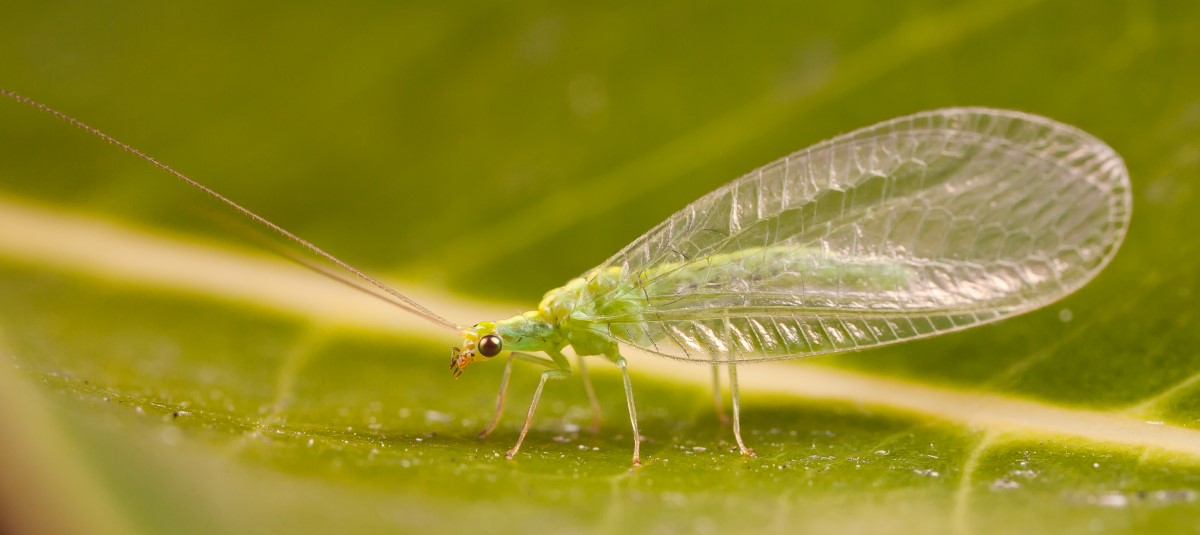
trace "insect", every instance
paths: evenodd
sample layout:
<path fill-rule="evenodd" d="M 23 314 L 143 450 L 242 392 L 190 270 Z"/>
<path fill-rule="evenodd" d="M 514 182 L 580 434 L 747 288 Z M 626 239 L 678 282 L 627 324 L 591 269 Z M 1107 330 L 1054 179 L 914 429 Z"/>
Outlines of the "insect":
<path fill-rule="evenodd" d="M 506 454 L 511 460 L 524 441 L 546 383 L 574 375 L 564 349 L 570 345 L 594 412 L 598 406 L 583 359 L 597 355 L 614 363 L 621 372 L 633 437 L 633 465 L 639 465 L 641 437 L 624 347 L 712 367 L 713 394 L 718 416 L 725 420 L 720 386 L 722 370 L 728 375 L 734 440 L 742 454 L 754 455 L 741 436 L 737 367 L 742 364 L 864 349 L 964 329 L 1040 308 L 1082 287 L 1112 260 L 1126 232 L 1131 214 L 1131 193 L 1126 165 L 1112 148 L 1081 130 L 1036 115 L 984 108 L 951 108 L 901 117 L 838 136 L 765 165 L 691 203 L 592 270 L 545 294 L 535 310 L 511 317 L 461 327 L 375 279 L 181 173 L 75 119 L 25 97 L 0 89 L 6 96 L 52 114 L 150 162 L 354 276 L 320 268 L 324 272 L 461 336 L 461 343 L 451 351 L 449 369 L 456 378 L 476 361 L 505 361 L 494 417 L 479 436 L 491 434 L 500 420 L 514 360 L 545 365 L 515 445 Z"/>

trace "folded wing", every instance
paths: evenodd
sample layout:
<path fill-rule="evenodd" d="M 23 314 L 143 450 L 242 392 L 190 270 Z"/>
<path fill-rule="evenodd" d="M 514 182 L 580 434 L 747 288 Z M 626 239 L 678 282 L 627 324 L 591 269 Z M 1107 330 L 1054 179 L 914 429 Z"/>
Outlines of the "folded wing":
<path fill-rule="evenodd" d="M 859 349 L 960 329 L 1039 308 L 1074 291 L 1095 276 L 1113 256 L 1125 234 L 1132 208 L 1127 172 L 1121 158 L 1104 143 L 1077 129 L 1044 118 L 1010 111 L 968 108 L 940 110 L 899 118 L 841 136 L 768 164 L 708 194 L 667 219 L 588 274 L 593 291 L 581 297 L 577 325 L 663 356 L 696 361 L 761 361 Z"/>

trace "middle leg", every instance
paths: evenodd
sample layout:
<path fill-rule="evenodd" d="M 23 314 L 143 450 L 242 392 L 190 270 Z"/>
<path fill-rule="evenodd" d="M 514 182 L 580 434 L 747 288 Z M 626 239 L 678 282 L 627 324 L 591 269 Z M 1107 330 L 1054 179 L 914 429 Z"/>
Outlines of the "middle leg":
<path fill-rule="evenodd" d="M 590 427 L 590 432 L 594 434 L 598 433 L 601 425 L 601 409 L 588 373 L 583 356 L 577 356 L 577 365 L 592 412 L 592 421 Z"/>
<path fill-rule="evenodd" d="M 615 364 L 622 372 L 627 403 L 634 440 L 634 448 L 632 460 L 632 466 L 641 466 L 640 457 L 640 447 L 641 437 L 638 425 L 636 411 L 630 379 L 627 368 L 627 361 L 617 351 L 615 347 L 604 355 Z"/>

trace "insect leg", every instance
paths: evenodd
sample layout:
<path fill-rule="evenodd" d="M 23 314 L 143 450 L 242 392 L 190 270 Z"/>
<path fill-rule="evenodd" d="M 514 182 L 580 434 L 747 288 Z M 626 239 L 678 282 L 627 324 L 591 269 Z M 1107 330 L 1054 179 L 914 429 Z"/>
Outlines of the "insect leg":
<path fill-rule="evenodd" d="M 584 388 L 589 401 L 592 413 L 592 421 L 590 427 L 590 431 L 594 434 L 599 432 L 601 421 L 601 409 L 592 384 L 586 368 L 583 356 L 578 356 L 577 359 L 578 370 L 583 382 Z"/>
<path fill-rule="evenodd" d="M 623 377 L 625 392 L 634 440 L 634 448 L 632 460 L 633 466 L 641 466 L 640 459 L 640 447 L 641 437 L 638 426 L 635 405 L 632 388 L 627 368 L 627 362 L 617 351 L 615 347 L 604 355 L 619 367 L 622 373 Z"/>
<path fill-rule="evenodd" d="M 526 419 L 523 425 L 516 444 L 506 453 L 506 458 L 511 460 L 517 453 L 530 427 L 532 419 L 545 384 L 547 380 L 554 379 L 559 380 L 567 378 L 571 375 L 571 370 L 568 363 L 565 358 L 561 353 L 553 352 L 548 352 L 554 362 L 558 367 L 541 373 L 540 380 L 534 394 L 528 410 Z"/>
<path fill-rule="evenodd" d="M 715 363 L 712 366 L 712 381 L 713 397 L 716 415 L 718 419 L 721 423 L 726 425 L 730 423 L 729 417 L 725 414 L 720 386 L 720 365 Z"/>
<path fill-rule="evenodd" d="M 494 418 L 488 426 L 478 434 L 478 438 L 482 439 L 489 435 L 497 426 L 502 414 L 513 363 L 517 353 L 511 353 L 508 358 L 504 369 L 498 395 Z"/>
<path fill-rule="evenodd" d="M 754 450 L 745 446 L 740 431 L 740 405 L 738 385 L 737 379 L 736 364 L 728 363 L 732 404 L 732 416 L 733 430 L 738 447 L 743 455 L 756 456 Z"/>

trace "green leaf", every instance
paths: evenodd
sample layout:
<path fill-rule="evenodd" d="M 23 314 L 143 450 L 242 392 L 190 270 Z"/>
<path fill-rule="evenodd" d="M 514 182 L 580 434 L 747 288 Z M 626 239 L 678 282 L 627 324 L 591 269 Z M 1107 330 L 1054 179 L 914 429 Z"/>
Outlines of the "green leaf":
<path fill-rule="evenodd" d="M 1125 245 L 1107 271 L 1077 294 L 1040 312 L 967 331 L 868 352 L 740 368 L 744 434 L 759 457 L 742 458 L 714 413 L 707 369 L 631 354 L 646 466 L 629 467 L 632 442 L 619 375 L 600 361 L 591 366 L 605 419 L 592 435 L 587 399 L 578 380 L 549 384 L 520 456 L 507 461 L 539 370 L 518 363 L 501 427 L 485 441 L 474 437 L 491 417 L 502 366 L 477 363 L 457 382 L 446 369 L 452 336 L 196 222 L 208 201 L 145 163 L 15 103 L 0 106 L 0 351 L 10 364 L 0 367 L 0 527 L 23 531 L 152 532 L 404 531 L 409 532 L 1127 532 L 1194 531 L 1200 508 L 1200 236 L 1196 231 L 1200 135 L 1199 6 L 1181 2 L 840 2 L 811 6 L 650 6 L 631 8 L 466 5 L 290 6 L 287 14 L 240 4 L 17 6 L 0 23 L 3 83 L 114 134 L 350 261 L 387 275 L 423 304 L 460 323 L 500 318 L 534 306 L 540 293 L 591 267 L 678 208 L 746 170 L 836 133 L 921 109 L 966 104 L 1018 108 L 1073 123 L 1109 142 L 1126 158 L 1134 184 L 1134 220 Z"/>

